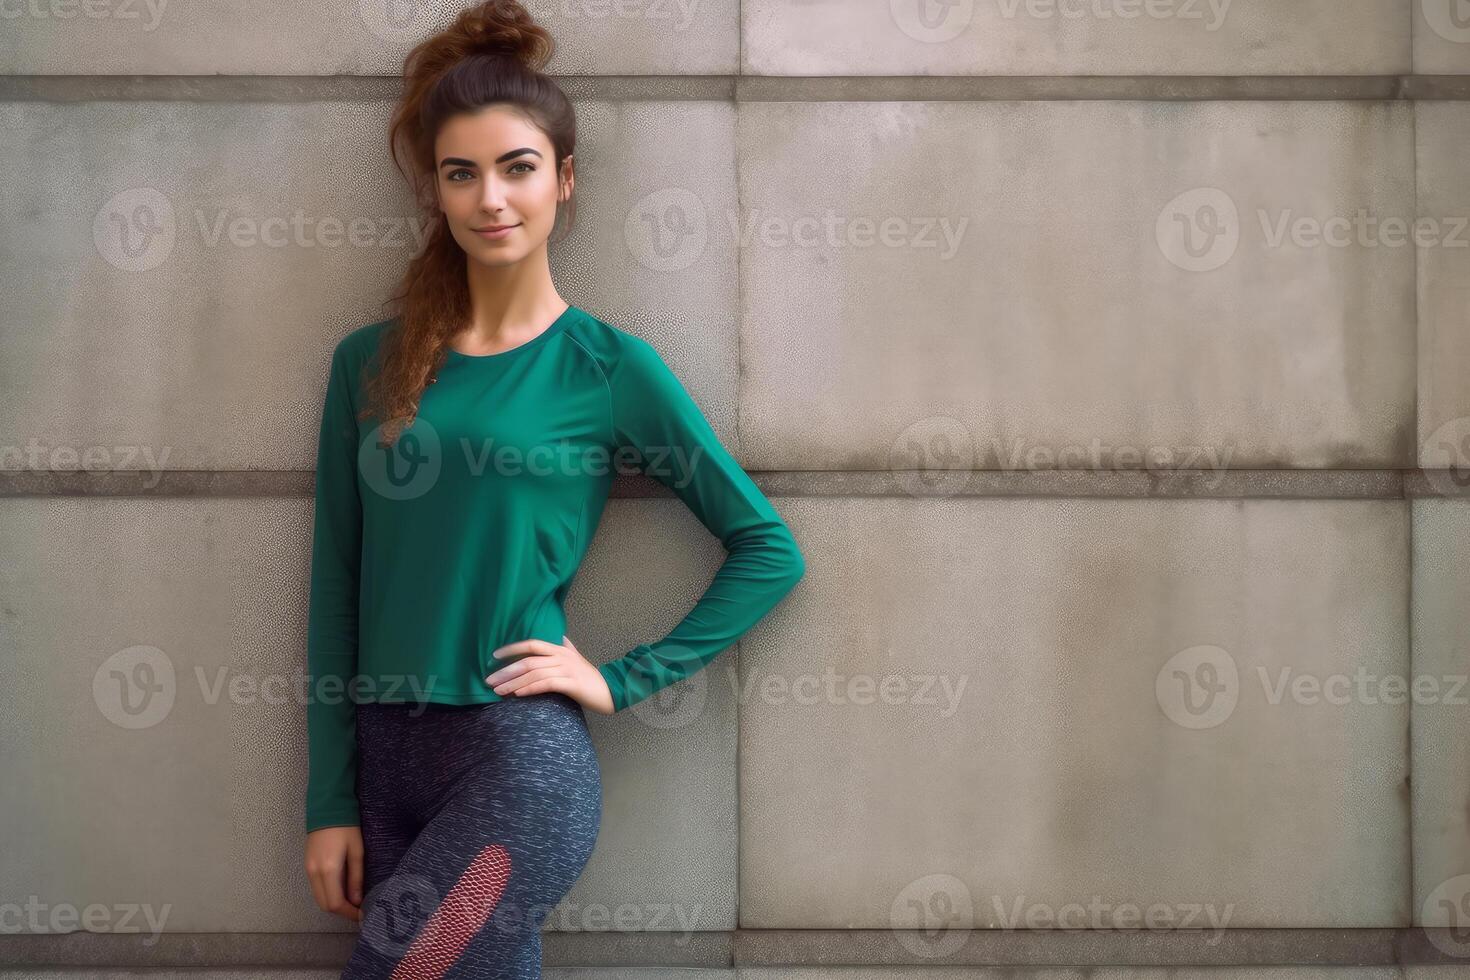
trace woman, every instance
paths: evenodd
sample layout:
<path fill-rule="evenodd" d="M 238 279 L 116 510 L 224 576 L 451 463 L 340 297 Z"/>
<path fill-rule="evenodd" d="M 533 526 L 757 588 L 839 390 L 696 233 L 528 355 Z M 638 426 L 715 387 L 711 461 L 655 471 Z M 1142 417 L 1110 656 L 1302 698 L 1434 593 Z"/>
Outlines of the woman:
<path fill-rule="evenodd" d="M 594 847 L 601 815 L 600 773 L 584 711 L 612 714 L 699 670 L 765 615 L 800 580 L 805 564 L 788 527 L 716 437 L 695 403 L 652 346 L 561 300 L 550 277 L 546 245 L 561 201 L 571 202 L 576 117 L 562 90 L 538 70 L 551 58 L 552 39 L 512 0 L 466 9 L 448 29 L 415 48 L 404 63 L 404 93 L 388 131 L 393 152 L 433 225 L 396 294 L 397 316 L 350 332 L 333 351 L 319 436 L 308 626 L 308 773 L 305 864 L 318 905 L 362 924 L 344 978 L 433 976 L 540 977 L 540 925 L 580 874 Z M 672 632 L 609 662 L 593 666 L 567 637 L 563 602 L 600 519 L 616 471 L 647 473 L 675 491 L 728 551 L 706 593 Z"/>

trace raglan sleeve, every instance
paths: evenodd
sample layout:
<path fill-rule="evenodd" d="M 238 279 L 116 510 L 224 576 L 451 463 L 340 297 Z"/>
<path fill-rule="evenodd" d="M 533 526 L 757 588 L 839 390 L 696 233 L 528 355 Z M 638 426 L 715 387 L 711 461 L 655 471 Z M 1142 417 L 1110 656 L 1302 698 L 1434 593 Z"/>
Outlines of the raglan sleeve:
<path fill-rule="evenodd" d="M 357 477 L 358 430 L 346 356 L 340 343 L 333 353 L 321 418 L 317 454 L 307 630 L 307 696 L 308 772 L 305 802 L 306 832 L 326 827 L 360 825 L 356 789 L 356 705 L 350 695 L 350 682 L 357 669 L 359 593 L 361 562 L 362 510 Z"/>
<path fill-rule="evenodd" d="M 597 667 L 611 691 L 615 712 L 631 706 L 700 670 L 766 615 L 793 589 L 805 572 L 804 559 L 787 524 L 718 439 L 701 410 L 652 345 L 628 334 L 609 376 L 613 430 L 620 467 L 634 467 L 672 490 L 721 543 L 727 553 L 706 590 L 687 614 L 663 639 L 639 645 L 625 655 Z"/>

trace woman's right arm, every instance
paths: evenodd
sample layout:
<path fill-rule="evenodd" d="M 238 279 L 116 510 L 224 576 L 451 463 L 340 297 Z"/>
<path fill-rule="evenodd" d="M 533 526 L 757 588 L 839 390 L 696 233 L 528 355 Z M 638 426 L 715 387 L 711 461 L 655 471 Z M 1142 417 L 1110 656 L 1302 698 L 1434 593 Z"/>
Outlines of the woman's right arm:
<path fill-rule="evenodd" d="M 357 476 L 358 434 L 353 379 L 341 341 L 333 353 L 319 431 L 314 498 L 314 514 L 307 628 L 307 690 L 308 770 L 304 812 L 307 835 L 306 865 L 316 900 L 321 907 L 355 920 L 360 918 L 362 847 L 355 785 L 357 764 L 356 706 L 350 695 L 350 682 L 357 668 L 362 512 Z"/>

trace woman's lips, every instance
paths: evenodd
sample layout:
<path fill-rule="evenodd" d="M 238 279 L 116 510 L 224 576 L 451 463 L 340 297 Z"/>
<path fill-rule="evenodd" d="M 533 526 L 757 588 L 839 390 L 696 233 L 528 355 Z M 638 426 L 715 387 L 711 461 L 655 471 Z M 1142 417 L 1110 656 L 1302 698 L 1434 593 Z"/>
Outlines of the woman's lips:
<path fill-rule="evenodd" d="M 501 239 L 505 237 L 516 228 L 519 227 L 519 224 L 507 226 L 493 231 L 482 231 L 477 229 L 473 229 L 477 235 L 489 240 Z"/>

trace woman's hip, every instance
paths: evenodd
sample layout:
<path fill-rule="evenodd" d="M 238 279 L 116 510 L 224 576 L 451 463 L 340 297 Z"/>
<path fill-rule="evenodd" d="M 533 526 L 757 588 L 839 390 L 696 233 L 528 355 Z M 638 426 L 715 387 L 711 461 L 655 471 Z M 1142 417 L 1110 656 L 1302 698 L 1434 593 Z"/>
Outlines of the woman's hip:
<path fill-rule="evenodd" d="M 358 705 L 359 793 L 362 804 L 402 805 L 425 818 L 457 793 L 521 803 L 523 809 L 542 809 L 546 806 L 585 805 L 594 797 L 600 801 L 600 771 L 582 707 L 573 699 L 554 691 L 482 704 L 452 705 L 429 703 L 365 703 Z"/>

